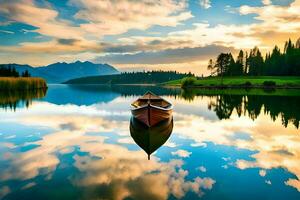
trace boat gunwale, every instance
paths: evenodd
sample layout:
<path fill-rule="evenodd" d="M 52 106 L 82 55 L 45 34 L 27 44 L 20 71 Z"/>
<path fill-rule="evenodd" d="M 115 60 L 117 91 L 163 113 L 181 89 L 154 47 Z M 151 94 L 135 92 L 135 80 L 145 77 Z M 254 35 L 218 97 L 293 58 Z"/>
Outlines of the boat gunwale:
<path fill-rule="evenodd" d="M 131 111 L 137 110 L 149 107 L 149 106 L 153 108 L 161 110 L 168 111 L 173 109 L 173 104 L 170 103 L 170 102 L 166 101 L 171 104 L 170 105 L 168 108 L 165 108 L 157 106 L 151 104 L 147 104 L 139 107 L 133 107 L 132 105 Z"/>
<path fill-rule="evenodd" d="M 136 100 L 132 103 L 131 104 L 131 111 L 141 109 L 149 106 L 154 108 L 166 111 L 172 110 L 173 108 L 173 104 L 167 100 L 162 97 L 155 94 L 150 91 L 146 92 L 143 96 L 148 93 L 152 94 L 151 95 L 159 97 L 159 99 L 168 103 L 170 105 L 166 108 L 162 107 L 153 105 L 151 103 L 151 98 L 147 100 L 150 100 L 150 105 L 149 103 L 142 106 L 136 107 L 135 105 L 134 107 L 134 102 L 135 102 L 142 99 L 141 97 Z"/>

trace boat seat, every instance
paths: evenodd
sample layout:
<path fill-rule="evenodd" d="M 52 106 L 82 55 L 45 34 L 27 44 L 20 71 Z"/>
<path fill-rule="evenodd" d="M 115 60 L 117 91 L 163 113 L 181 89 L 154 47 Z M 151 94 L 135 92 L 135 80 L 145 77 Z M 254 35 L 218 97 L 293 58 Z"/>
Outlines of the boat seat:
<path fill-rule="evenodd" d="M 162 99 L 151 99 L 150 102 L 150 104 L 156 106 L 164 108 L 166 108 L 170 106 L 170 104 L 166 102 L 161 100 Z M 149 101 L 149 99 L 139 99 L 139 101 L 134 102 L 132 105 L 135 107 L 139 107 L 145 105 L 147 105 Z"/>

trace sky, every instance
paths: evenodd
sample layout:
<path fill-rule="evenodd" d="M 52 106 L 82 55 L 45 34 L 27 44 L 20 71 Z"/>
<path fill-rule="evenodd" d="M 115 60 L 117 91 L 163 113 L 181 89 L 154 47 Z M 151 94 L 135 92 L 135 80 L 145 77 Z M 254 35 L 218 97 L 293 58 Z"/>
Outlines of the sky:
<path fill-rule="evenodd" d="M 246 0 L 242 1 L 230 0 L 90 0 L 0 0 L 0 63 L 10 63 L 29 64 L 33 66 L 42 66 L 57 62 L 90 61 L 97 63 L 108 63 L 122 70 L 149 70 L 153 69 L 172 70 L 183 72 L 192 72 L 200 75 L 207 74 L 206 66 L 210 58 L 215 58 L 220 52 L 231 52 L 235 55 L 240 49 L 248 50 L 256 45 L 264 52 L 270 51 L 276 44 L 282 48 L 284 42 L 290 38 L 294 41 L 300 36 L 300 0 Z"/>

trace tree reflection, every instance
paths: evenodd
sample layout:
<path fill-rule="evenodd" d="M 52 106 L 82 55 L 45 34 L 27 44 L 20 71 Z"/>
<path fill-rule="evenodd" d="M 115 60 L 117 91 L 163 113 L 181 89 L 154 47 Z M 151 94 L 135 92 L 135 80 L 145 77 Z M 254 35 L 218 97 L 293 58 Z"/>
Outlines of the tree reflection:
<path fill-rule="evenodd" d="M 8 109 L 16 111 L 17 107 L 27 107 L 27 108 L 32 104 L 32 100 L 42 98 L 46 95 L 47 89 L 36 89 L 38 90 L 34 90 L 14 91 L 1 91 L 0 94 L 0 108 L 2 108 L 6 110 Z"/>
<path fill-rule="evenodd" d="M 300 96 L 295 96 L 267 95 L 260 94 L 256 95 L 252 94 L 230 94 L 226 93 L 217 95 L 213 94 L 208 94 L 198 93 L 195 90 L 191 91 L 185 90 L 182 96 L 183 98 L 188 97 L 187 100 L 189 101 L 193 100 L 197 96 L 209 96 L 211 99 L 208 105 L 208 109 L 215 112 L 219 119 L 229 119 L 234 111 L 236 112 L 238 116 L 247 116 L 253 120 L 257 119 L 258 116 L 262 113 L 269 115 L 274 122 L 279 116 L 282 121 L 282 125 L 286 127 L 289 123 L 293 124 L 297 128 L 299 128 L 300 114 L 300 109 L 299 104 L 300 100 Z"/>

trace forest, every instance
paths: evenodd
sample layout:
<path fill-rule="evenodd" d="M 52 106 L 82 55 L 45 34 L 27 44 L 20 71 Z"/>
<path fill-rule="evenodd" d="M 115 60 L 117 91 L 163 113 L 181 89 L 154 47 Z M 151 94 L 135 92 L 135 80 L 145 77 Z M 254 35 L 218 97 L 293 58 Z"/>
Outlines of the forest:
<path fill-rule="evenodd" d="M 155 84 L 162 83 L 173 80 L 181 79 L 188 76 L 194 76 L 193 74 L 189 73 L 179 73 L 175 71 L 153 71 L 145 72 L 147 71 L 144 71 L 140 72 L 124 72 L 120 74 L 110 75 L 95 76 L 79 78 L 70 80 L 64 83 L 69 84 Z"/>
<path fill-rule="evenodd" d="M 31 77 L 30 73 L 26 70 L 20 75 L 18 71 L 14 68 L 16 67 L 11 67 L 9 64 L 6 68 L 6 66 L 0 66 L 0 77 L 21 77 L 19 76 L 24 77 Z"/>
<path fill-rule="evenodd" d="M 261 52 L 257 46 L 251 49 L 249 53 L 242 50 L 240 50 L 238 55 L 236 59 L 234 59 L 232 53 L 222 53 L 217 56 L 216 60 L 210 59 L 208 65 L 207 69 L 211 72 L 211 76 L 217 75 L 218 76 L 239 76 L 243 75 L 254 76 L 300 76 L 300 37 L 295 44 L 290 39 L 285 43 L 283 52 L 279 47 L 275 46 L 272 51 L 263 56 Z"/>

